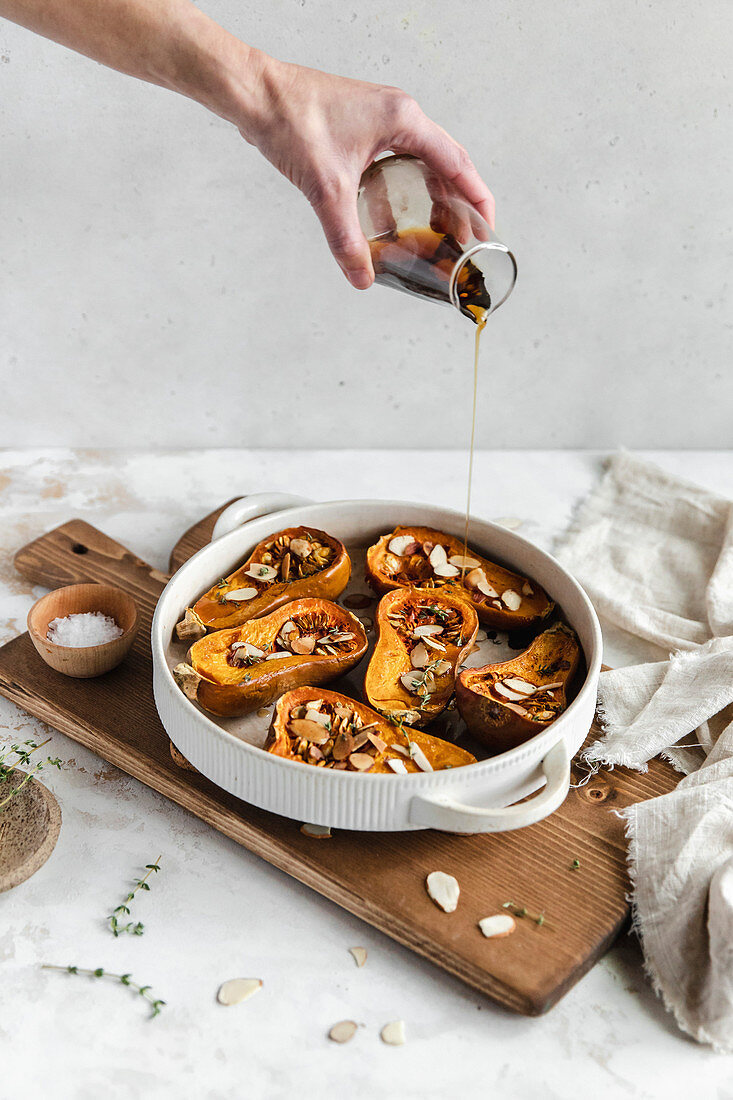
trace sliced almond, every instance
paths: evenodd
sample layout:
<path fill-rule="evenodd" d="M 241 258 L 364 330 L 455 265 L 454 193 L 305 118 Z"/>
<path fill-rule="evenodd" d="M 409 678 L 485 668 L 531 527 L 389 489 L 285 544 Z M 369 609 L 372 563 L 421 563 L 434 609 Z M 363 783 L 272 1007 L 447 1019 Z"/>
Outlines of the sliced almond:
<path fill-rule="evenodd" d="M 249 998 L 260 990 L 264 984 L 261 979 L 239 978 L 224 982 L 219 988 L 217 995 L 217 1001 L 224 1006 L 233 1006 Z"/>
<path fill-rule="evenodd" d="M 342 1044 L 351 1041 L 357 1030 L 357 1025 L 354 1021 L 348 1020 L 344 1020 L 334 1025 L 330 1030 L 328 1034 L 329 1039 L 335 1042 Z"/>
<path fill-rule="evenodd" d="M 522 587 L 522 594 L 525 596 L 530 597 L 534 595 L 534 591 L 528 581 L 525 581 Z"/>
<path fill-rule="evenodd" d="M 289 550 L 302 559 L 308 557 L 311 551 L 311 544 L 309 540 L 296 538 L 296 539 L 291 540 Z"/>
<path fill-rule="evenodd" d="M 237 656 L 241 656 L 241 651 L 243 648 L 245 656 L 252 657 L 264 657 L 265 655 L 264 651 L 256 645 L 245 641 L 240 643 L 234 643 L 232 647 L 234 649 L 236 646 Z"/>
<path fill-rule="evenodd" d="M 429 895 L 437 906 L 447 913 L 455 911 L 460 895 L 460 887 L 455 877 L 440 870 L 429 873 L 426 879 L 426 888 Z"/>
<path fill-rule="evenodd" d="M 386 762 L 392 771 L 397 774 L 407 774 L 407 768 L 404 762 L 399 759 L 390 759 Z"/>
<path fill-rule="evenodd" d="M 419 638 L 430 637 L 443 633 L 443 626 L 438 624 L 423 624 L 414 628 L 413 632 L 413 636 Z"/>
<path fill-rule="evenodd" d="M 461 555 L 453 555 L 448 559 L 448 563 L 461 569 L 472 569 L 481 567 L 481 562 L 477 559 Z"/>
<path fill-rule="evenodd" d="M 353 737 L 347 731 L 340 731 L 336 737 L 332 751 L 333 759 L 339 762 L 346 760 L 356 747 Z"/>
<path fill-rule="evenodd" d="M 412 760 L 419 769 L 424 772 L 432 772 L 433 768 L 421 748 L 414 742 L 410 742 L 409 753 Z"/>
<path fill-rule="evenodd" d="M 225 594 L 224 599 L 230 602 L 241 602 L 250 600 L 254 598 L 258 595 L 258 590 L 255 588 L 238 588 L 240 589 L 231 590 Z"/>
<path fill-rule="evenodd" d="M 406 1041 L 404 1020 L 397 1020 L 385 1024 L 380 1033 L 380 1038 L 385 1044 L 394 1046 L 403 1045 Z"/>
<path fill-rule="evenodd" d="M 258 563 L 252 563 L 245 571 L 245 575 L 262 582 L 266 582 L 275 579 L 278 574 L 278 570 L 269 565 Z"/>
<path fill-rule="evenodd" d="M 503 682 L 507 687 L 514 691 L 529 695 L 538 690 L 537 686 L 519 677 L 508 677 Z"/>
<path fill-rule="evenodd" d="M 295 623 L 291 621 L 287 621 L 281 628 L 280 633 L 283 638 L 287 638 L 290 634 L 299 632 Z"/>
<path fill-rule="evenodd" d="M 424 668 L 429 663 L 430 659 L 428 651 L 423 643 L 420 643 L 411 650 L 410 658 L 413 668 L 420 669 Z"/>
<path fill-rule="evenodd" d="M 482 580 L 476 587 L 479 592 L 491 599 L 497 598 L 498 594 L 491 584 L 486 580 Z"/>
<path fill-rule="evenodd" d="M 367 952 L 365 948 L 361 947 L 348 948 L 353 957 L 358 968 L 362 968 L 367 960 Z"/>
<path fill-rule="evenodd" d="M 300 832 L 304 835 L 312 838 L 321 839 L 331 838 L 331 828 L 327 826 L 307 823 L 303 823 L 300 827 Z"/>
<path fill-rule="evenodd" d="M 494 598 L 498 597 L 498 593 L 488 581 L 483 569 L 477 568 L 466 574 L 465 579 L 466 583 L 471 587 L 475 588 L 483 594 L 490 598 Z"/>
<path fill-rule="evenodd" d="M 362 731 L 371 743 L 378 753 L 384 753 L 387 747 L 387 743 L 383 739 L 373 732 L 368 730 L 366 731 Z"/>
<path fill-rule="evenodd" d="M 374 765 L 374 758 L 365 753 L 352 752 L 348 759 L 350 764 L 360 772 L 367 771 Z"/>
<path fill-rule="evenodd" d="M 461 572 L 457 567 L 446 563 L 443 564 L 440 564 L 434 567 L 434 573 L 436 576 L 448 578 L 455 577 Z"/>
<path fill-rule="evenodd" d="M 290 648 L 294 654 L 302 655 L 311 654 L 315 648 L 316 642 L 315 636 L 311 635 L 306 635 L 294 639 L 290 644 Z"/>
<path fill-rule="evenodd" d="M 501 598 L 502 601 L 509 610 L 514 611 L 518 610 L 522 603 L 522 597 L 516 591 L 509 589 L 502 593 Z"/>
<path fill-rule="evenodd" d="M 392 538 L 388 544 L 388 550 L 392 553 L 400 557 L 415 553 L 418 547 L 416 540 L 411 535 L 400 535 Z"/>
<path fill-rule="evenodd" d="M 409 749 L 400 745 L 394 744 L 389 746 L 393 750 L 406 757 L 409 757 L 410 755 Z M 389 762 L 391 767 L 391 762 Z"/>
<path fill-rule="evenodd" d="M 553 691 L 558 689 L 564 687 L 564 683 L 560 681 L 552 683 L 545 685 L 541 685 L 535 688 L 537 693 L 548 691 Z"/>
<path fill-rule="evenodd" d="M 444 660 L 439 660 L 434 663 L 432 670 L 434 676 L 441 677 L 447 674 L 452 668 L 451 662 Z"/>
<path fill-rule="evenodd" d="M 422 639 L 423 645 L 430 647 L 432 651 L 446 652 L 446 646 L 432 637 L 426 636 Z"/>
<path fill-rule="evenodd" d="M 319 724 L 324 727 L 327 727 L 330 723 L 330 719 L 328 715 L 319 711 L 317 707 L 313 704 L 309 704 L 306 708 L 305 718 L 310 721 Z"/>
<path fill-rule="evenodd" d="M 503 704 L 507 709 L 509 709 L 523 717 L 529 717 L 530 713 L 527 709 L 513 702 L 507 702 Z"/>
<path fill-rule="evenodd" d="M 289 651 L 285 650 L 279 650 L 281 651 L 276 651 L 270 654 L 266 655 L 265 660 L 269 661 L 272 660 L 286 658 L 292 655 Z"/>
<path fill-rule="evenodd" d="M 283 555 L 283 557 L 280 563 L 280 575 L 283 581 L 288 581 L 290 572 L 291 556 L 289 552 Z"/>
<path fill-rule="evenodd" d="M 324 755 L 322 751 L 318 748 L 316 744 L 311 744 L 309 751 L 309 757 L 314 760 L 318 761 L 324 759 Z"/>
<path fill-rule="evenodd" d="M 497 914 L 484 918 L 478 922 L 478 926 L 485 937 L 489 938 L 502 937 L 506 936 L 515 931 L 516 923 L 513 917 L 509 914 Z"/>
<path fill-rule="evenodd" d="M 492 685 L 495 692 L 502 697 L 513 702 L 520 702 L 527 698 L 526 693 L 514 691 L 507 687 L 502 681 L 497 681 Z"/>
<path fill-rule="evenodd" d="M 292 719 L 289 724 L 289 729 L 294 736 L 315 744 L 325 744 L 329 739 L 329 732 L 323 728 L 321 724 L 305 719 Z"/>
<path fill-rule="evenodd" d="M 430 563 L 434 570 L 438 566 L 447 564 L 447 554 L 445 549 L 443 546 L 438 544 L 431 549 L 429 556 Z"/>
<path fill-rule="evenodd" d="M 425 681 L 425 677 L 422 673 L 414 672 L 408 672 L 400 675 L 400 681 L 403 687 L 412 694 L 417 694 L 419 690 L 423 685 Z"/>

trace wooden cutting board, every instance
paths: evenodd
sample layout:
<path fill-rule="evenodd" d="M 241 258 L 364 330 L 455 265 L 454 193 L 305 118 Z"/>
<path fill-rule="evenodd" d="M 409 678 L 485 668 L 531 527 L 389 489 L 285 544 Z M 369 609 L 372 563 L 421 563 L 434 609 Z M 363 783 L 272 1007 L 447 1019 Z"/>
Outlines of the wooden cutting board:
<path fill-rule="evenodd" d="M 485 836 L 457 836 L 431 831 L 374 834 L 340 831 L 325 841 L 302 836 L 297 822 L 261 811 L 223 792 L 199 774 L 175 765 L 153 702 L 149 631 L 154 607 L 167 578 L 119 544 L 80 520 L 72 520 L 21 549 L 15 559 L 19 572 L 31 582 L 52 588 L 85 581 L 113 583 L 129 592 L 137 602 L 142 624 L 132 651 L 119 668 L 95 680 L 73 680 L 53 671 L 40 659 L 26 633 L 0 648 L 0 692 L 34 715 L 185 808 L 260 856 L 509 1009 L 532 1016 L 546 1012 L 606 951 L 628 921 L 626 855 L 622 821 L 611 811 L 673 789 L 678 777 L 669 765 L 655 760 L 644 775 L 622 769 L 596 774 L 586 786 L 571 791 L 564 805 L 546 821 L 516 832 Z M 508 900 L 545 917 L 542 926 L 525 916 L 513 935 L 496 941 L 483 938 L 476 921 L 501 909 Z M 425 893 L 425 876 L 436 868 L 454 874 L 462 886 L 458 910 L 449 916 L 436 908 Z M 218 511 L 187 532 L 172 552 L 172 569 L 207 542 Z M 574 768 L 574 783 L 585 774 L 582 766 Z"/>

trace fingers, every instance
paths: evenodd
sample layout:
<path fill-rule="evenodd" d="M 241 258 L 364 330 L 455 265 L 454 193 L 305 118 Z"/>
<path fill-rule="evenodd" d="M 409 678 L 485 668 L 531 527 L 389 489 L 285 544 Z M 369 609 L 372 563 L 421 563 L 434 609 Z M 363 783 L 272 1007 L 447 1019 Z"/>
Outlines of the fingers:
<path fill-rule="evenodd" d="M 412 153 L 420 158 L 443 177 L 451 181 L 458 190 L 477 210 L 493 230 L 495 222 L 495 204 L 493 196 L 481 178 L 464 148 L 456 142 L 439 126 L 431 120 L 411 100 L 406 119 L 393 140 L 399 143 L 399 151 Z"/>
<path fill-rule="evenodd" d="M 371 286 L 374 280 L 374 273 L 369 246 L 360 226 L 356 204 L 356 185 L 342 181 L 319 190 L 319 194 L 311 203 L 320 221 L 332 254 L 350 283 L 357 289 L 363 290 Z"/>

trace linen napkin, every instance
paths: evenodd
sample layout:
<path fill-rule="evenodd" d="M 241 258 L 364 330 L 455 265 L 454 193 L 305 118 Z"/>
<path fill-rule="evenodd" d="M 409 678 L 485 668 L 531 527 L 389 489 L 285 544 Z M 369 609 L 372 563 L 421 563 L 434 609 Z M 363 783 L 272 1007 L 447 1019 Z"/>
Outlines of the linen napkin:
<path fill-rule="evenodd" d="M 607 628 L 624 631 L 642 640 L 650 660 L 601 674 L 598 708 L 605 735 L 586 751 L 591 765 L 623 765 L 644 771 L 650 758 L 661 753 L 686 775 L 673 792 L 622 810 L 627 828 L 634 925 L 641 939 L 647 970 L 655 988 L 684 1031 L 722 1052 L 733 1052 L 733 503 L 626 453 L 612 457 L 601 482 L 579 509 L 557 552 L 560 560 L 583 584 Z"/>

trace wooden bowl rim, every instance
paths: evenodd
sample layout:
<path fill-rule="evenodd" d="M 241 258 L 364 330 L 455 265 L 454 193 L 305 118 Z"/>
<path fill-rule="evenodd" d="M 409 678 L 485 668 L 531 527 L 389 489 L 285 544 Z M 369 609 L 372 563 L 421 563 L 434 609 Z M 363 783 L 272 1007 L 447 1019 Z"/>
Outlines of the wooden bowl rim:
<path fill-rule="evenodd" d="M 25 882 L 43 866 L 53 852 L 60 834 L 62 815 L 58 801 L 52 791 L 35 776 L 28 785 L 28 788 L 35 788 L 47 806 L 49 816 L 47 832 L 39 845 L 24 861 L 5 873 L 0 873 L 0 894 Z M 13 774 L 28 774 L 21 769 L 13 768 Z"/>
<path fill-rule="evenodd" d="M 53 649 L 85 654 L 95 651 L 101 651 L 113 645 L 119 646 L 136 633 L 139 627 L 139 612 L 134 598 L 128 593 L 119 587 L 105 583 L 87 582 L 77 584 L 62 586 L 47 593 L 34 602 L 28 613 L 27 620 L 27 627 L 30 634 L 45 645 Z M 52 641 L 38 631 L 31 621 L 33 615 L 43 602 L 62 592 L 80 588 L 96 588 L 120 594 L 132 607 L 134 618 L 132 624 L 119 636 L 109 641 L 89 646 L 66 646 Z M 69 614 L 85 613 L 87 612 L 69 612 Z"/>

